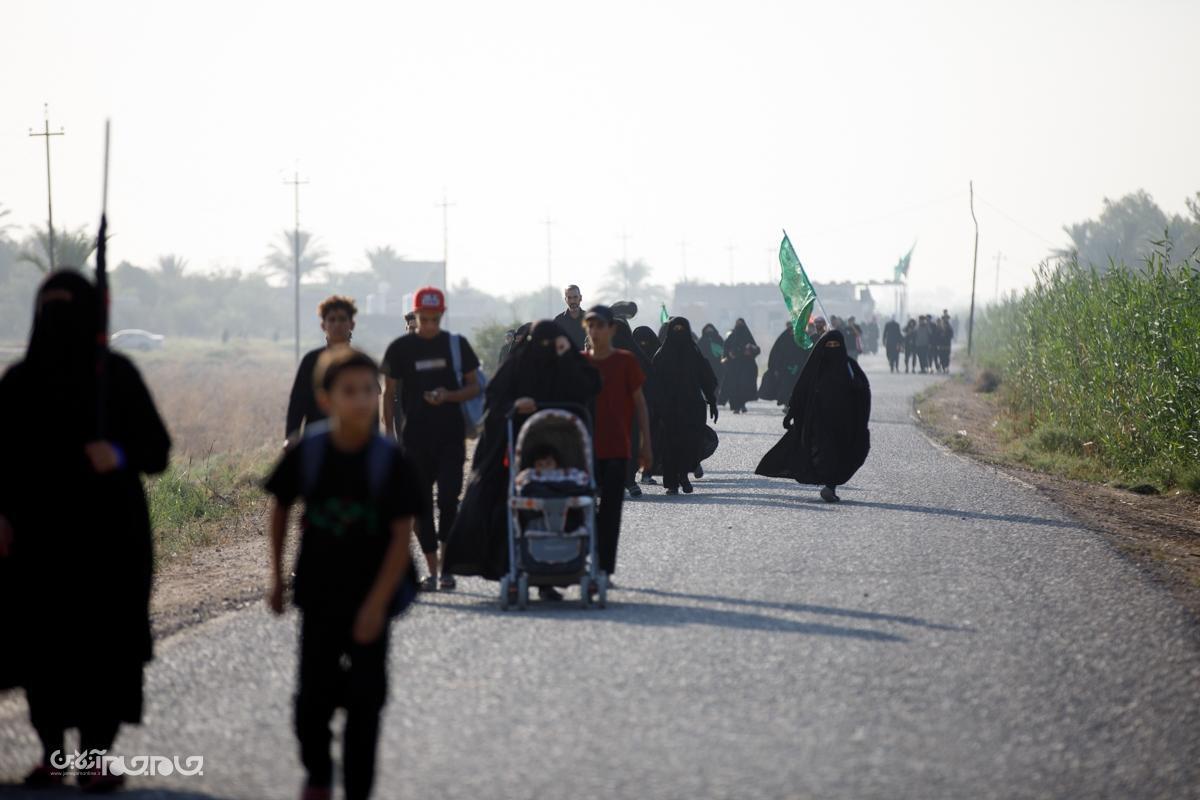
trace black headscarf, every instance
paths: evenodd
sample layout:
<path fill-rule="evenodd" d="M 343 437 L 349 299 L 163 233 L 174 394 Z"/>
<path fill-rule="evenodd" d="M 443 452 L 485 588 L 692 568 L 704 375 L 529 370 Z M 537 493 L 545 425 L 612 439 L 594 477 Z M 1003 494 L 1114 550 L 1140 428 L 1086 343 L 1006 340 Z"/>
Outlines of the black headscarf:
<path fill-rule="evenodd" d="M 715 377 L 693 336 L 689 320 L 683 317 L 673 317 L 668 321 L 666 340 L 653 359 L 655 370 L 661 381 L 661 388 L 665 396 L 674 394 L 676 390 L 684 389 L 690 392 L 698 388 L 707 396 L 715 387 Z"/>
<path fill-rule="evenodd" d="M 655 355 L 661 346 L 661 343 L 656 333 L 649 326 L 640 326 L 631 333 L 634 340 L 648 358 L 653 359 Z"/>
<path fill-rule="evenodd" d="M 81 273 L 63 269 L 48 276 L 39 288 L 32 330 L 25 360 L 31 372 L 50 385 L 70 386 L 80 391 L 94 382 L 99 326 L 98 296 L 95 287 Z"/>
<path fill-rule="evenodd" d="M 734 352 L 739 356 L 744 355 L 745 346 L 749 345 L 758 346 L 744 319 L 738 318 L 733 329 L 728 334 L 725 339 L 725 343 L 727 352 Z"/>
<path fill-rule="evenodd" d="M 724 349 L 725 343 L 718 330 L 713 324 L 709 323 L 704 326 L 700 337 L 701 349 L 706 358 L 719 360 L 724 354 Z"/>

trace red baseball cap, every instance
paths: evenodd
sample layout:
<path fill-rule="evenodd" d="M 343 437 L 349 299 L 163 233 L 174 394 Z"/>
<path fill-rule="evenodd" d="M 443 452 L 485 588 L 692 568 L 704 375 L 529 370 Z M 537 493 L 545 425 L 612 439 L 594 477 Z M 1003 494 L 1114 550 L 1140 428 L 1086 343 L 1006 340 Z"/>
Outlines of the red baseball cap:
<path fill-rule="evenodd" d="M 419 289 L 414 296 L 414 311 L 433 311 L 441 313 L 446 311 L 446 306 L 444 293 L 436 287 L 429 286 Z"/>

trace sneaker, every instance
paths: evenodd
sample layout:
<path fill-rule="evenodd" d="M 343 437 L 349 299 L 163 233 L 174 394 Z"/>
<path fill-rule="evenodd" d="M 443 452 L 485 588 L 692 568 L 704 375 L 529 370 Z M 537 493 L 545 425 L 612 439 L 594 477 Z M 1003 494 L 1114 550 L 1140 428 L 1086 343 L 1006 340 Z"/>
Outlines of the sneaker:
<path fill-rule="evenodd" d="M 439 580 L 439 589 L 443 591 L 451 591 L 457 588 L 456 580 L 453 575 L 443 574 Z"/>
<path fill-rule="evenodd" d="M 436 592 L 438 589 L 438 582 L 437 577 L 433 575 L 430 575 L 421 581 L 418 587 L 420 591 L 427 592 Z"/>
<path fill-rule="evenodd" d="M 649 475 L 643 475 L 641 482 L 642 485 L 657 485 L 657 480 L 653 476 Z"/>
<path fill-rule="evenodd" d="M 839 502 L 840 498 L 836 494 L 834 487 L 826 486 L 820 490 L 820 497 L 826 502 L 831 503 Z"/>
<path fill-rule="evenodd" d="M 702 479 L 705 473 L 702 465 L 697 465 L 697 466 L 693 474 L 696 479 Z"/>
<path fill-rule="evenodd" d="M 680 480 L 681 490 L 686 494 L 690 494 L 694 492 L 694 488 L 687 476 L 683 475 Z"/>
<path fill-rule="evenodd" d="M 632 498 L 637 498 L 641 497 L 643 493 L 640 487 L 635 483 L 627 487 L 628 495 Z"/>
<path fill-rule="evenodd" d="M 564 599 L 563 595 L 556 588 L 549 586 L 538 587 L 539 598 L 543 601 L 554 602 L 559 602 Z"/>

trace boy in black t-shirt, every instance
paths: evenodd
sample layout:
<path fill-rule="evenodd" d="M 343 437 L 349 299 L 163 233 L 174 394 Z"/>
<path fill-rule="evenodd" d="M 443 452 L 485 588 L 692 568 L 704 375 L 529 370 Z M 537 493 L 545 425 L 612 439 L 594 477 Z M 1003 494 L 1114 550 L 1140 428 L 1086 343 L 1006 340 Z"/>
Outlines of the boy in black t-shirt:
<path fill-rule="evenodd" d="M 316 388 L 313 379 L 317 359 L 329 347 L 349 344 L 354 330 L 357 310 L 354 300 L 346 296 L 333 295 L 322 301 L 317 310 L 326 339 L 326 346 L 308 352 L 300 362 L 290 395 L 286 416 L 285 446 L 298 439 L 304 427 L 326 419 L 316 400 Z"/>
<path fill-rule="evenodd" d="M 318 359 L 315 371 L 318 401 L 328 417 L 328 428 L 311 428 L 302 439 L 290 447 L 264 486 L 275 497 L 271 521 L 272 580 L 268 603 L 276 615 L 284 612 L 283 553 L 290 509 L 296 500 L 303 498 L 302 536 L 295 569 L 294 601 L 301 611 L 299 670 L 294 722 L 307 777 L 304 800 L 326 800 L 331 797 L 330 718 L 338 705 L 347 708 L 343 747 L 346 798 L 368 798 L 373 782 L 380 712 L 387 698 L 388 624 L 406 599 L 405 586 L 416 591 L 409 550 L 413 520 L 424 510 L 416 476 L 395 444 L 377 433 L 378 367 L 368 356 L 345 345 L 328 349 Z"/>
<path fill-rule="evenodd" d="M 455 589 L 454 576 L 442 575 L 439 583 L 438 532 L 444 537 L 453 525 L 463 484 L 466 428 L 460 404 L 477 396 L 480 391 L 478 376 L 479 361 L 466 339 L 441 330 L 440 323 L 445 310 L 444 294 L 438 288 L 426 287 L 416 293 L 415 302 L 418 330 L 396 340 L 387 348 L 381 369 L 385 376 L 384 421 L 388 434 L 396 434 L 396 396 L 400 398 L 402 429 L 398 432 L 406 454 L 417 465 L 425 511 L 418 520 L 417 534 L 430 574 L 421 585 L 424 590 Z M 432 496 L 435 483 L 437 488 L 438 528 L 434 527 Z M 460 359 L 458 372 L 462 377 L 461 386 L 453 363 L 456 343 Z"/>

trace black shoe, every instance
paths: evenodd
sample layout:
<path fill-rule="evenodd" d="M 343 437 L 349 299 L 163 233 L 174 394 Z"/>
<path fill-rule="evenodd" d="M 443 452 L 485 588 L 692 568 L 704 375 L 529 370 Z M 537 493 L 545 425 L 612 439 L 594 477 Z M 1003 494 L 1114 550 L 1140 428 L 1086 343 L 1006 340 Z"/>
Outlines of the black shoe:
<path fill-rule="evenodd" d="M 552 602 L 559 602 L 564 599 L 562 593 L 553 587 L 547 586 L 538 587 L 539 598 L 543 601 Z"/>
<path fill-rule="evenodd" d="M 666 491 L 666 495 L 671 496 L 678 496 L 679 492 L 678 488 L 668 488 Z"/>
<path fill-rule="evenodd" d="M 433 575 L 430 575 L 423 579 L 418 586 L 419 591 L 428 592 L 436 592 L 438 589 L 438 582 L 437 577 Z"/>
<path fill-rule="evenodd" d="M 821 498 L 826 502 L 831 503 L 835 503 L 840 501 L 840 499 L 837 495 L 833 486 L 826 486 L 821 489 L 820 494 Z"/>
<path fill-rule="evenodd" d="M 704 475 L 704 471 L 703 466 L 698 464 L 693 474 L 696 479 L 702 479 Z"/>
<path fill-rule="evenodd" d="M 640 487 L 635 483 L 634 483 L 627 487 L 628 494 L 632 498 L 638 498 L 642 496 L 642 491 Z"/>
<path fill-rule="evenodd" d="M 641 482 L 642 485 L 658 485 L 657 480 L 651 475 L 643 475 Z"/>
<path fill-rule="evenodd" d="M 694 488 L 690 482 L 686 475 L 681 477 L 680 484 L 682 491 L 686 494 L 690 494 L 694 492 Z"/>
<path fill-rule="evenodd" d="M 457 587 L 456 580 L 453 575 L 443 574 L 439 580 L 439 591 L 454 591 Z"/>

